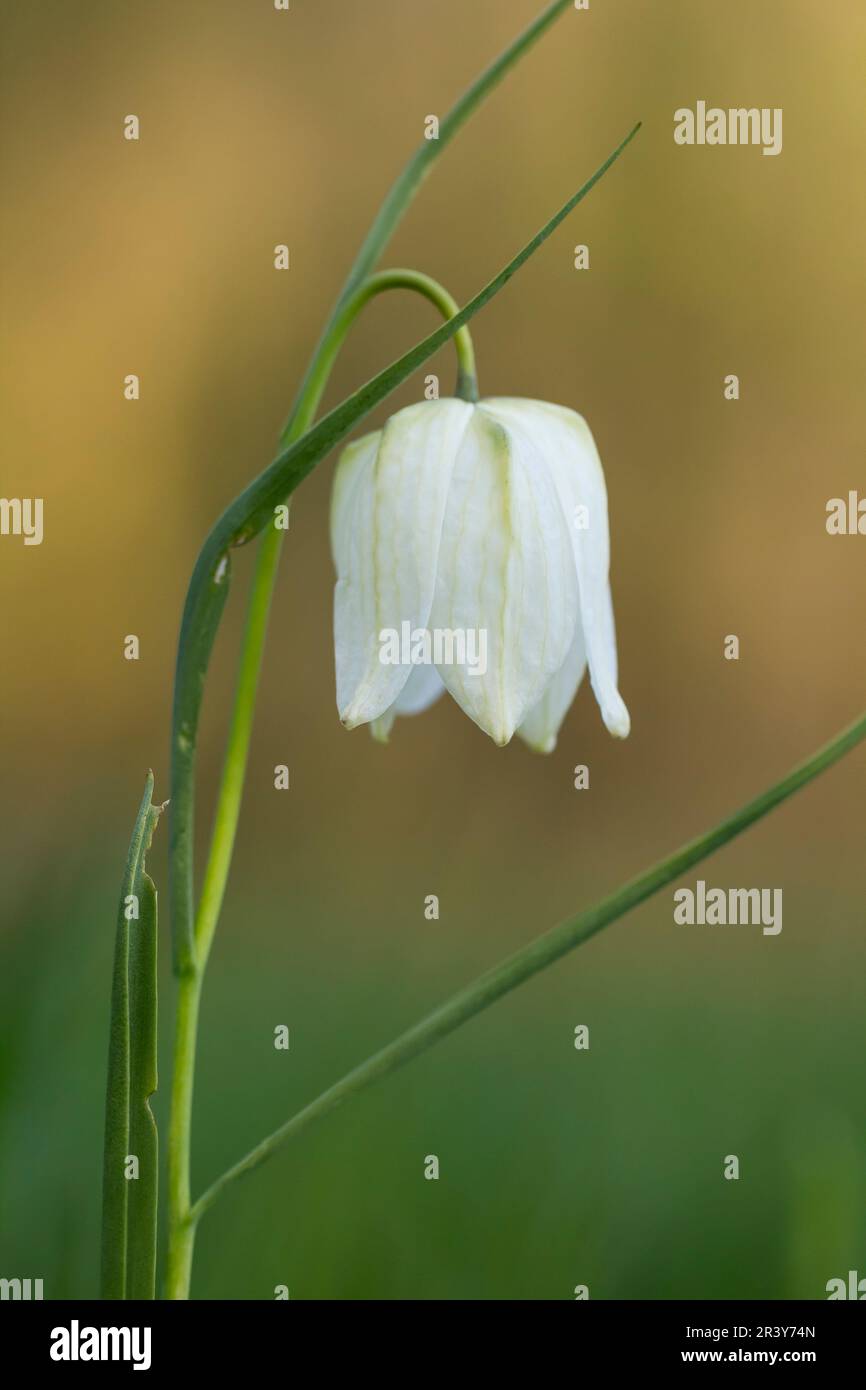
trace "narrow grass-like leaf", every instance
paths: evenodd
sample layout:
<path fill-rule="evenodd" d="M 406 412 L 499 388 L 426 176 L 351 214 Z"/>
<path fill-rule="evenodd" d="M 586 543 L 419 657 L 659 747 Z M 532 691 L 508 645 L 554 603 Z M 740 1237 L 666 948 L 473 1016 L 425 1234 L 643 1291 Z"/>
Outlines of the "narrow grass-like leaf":
<path fill-rule="evenodd" d="M 399 1068 L 637 906 L 750 827 L 866 739 L 866 713 L 781 780 L 725 820 L 614 891 L 606 899 L 539 936 L 448 999 L 444 1004 L 334 1084 L 259 1144 L 211 1185 L 193 1207 L 193 1217 L 196 1223 L 230 1185 L 274 1155 L 289 1139 L 348 1099 Z"/>
<path fill-rule="evenodd" d="M 104 1144 L 102 1250 L 102 1298 L 107 1299 L 154 1299 L 155 1293 L 156 1237 L 158 1171 L 157 1132 L 149 1101 L 157 1085 L 157 894 L 153 883 L 145 871 L 145 859 L 161 809 L 152 805 L 153 775 L 149 774 L 130 843 L 118 910 L 112 988 Z"/>
<path fill-rule="evenodd" d="M 129 1152 L 137 1157 L 140 1177 L 128 1185 L 127 1298 L 152 1300 L 155 1296 L 158 1178 L 158 1135 L 149 1099 L 157 1089 L 157 894 L 151 878 L 142 871 L 139 892 L 139 921 L 130 924 L 129 957 L 130 1071 Z"/>
<path fill-rule="evenodd" d="M 316 370 L 321 350 L 345 304 L 374 268 L 421 184 L 459 131 L 507 74 L 572 4 L 574 0 L 554 0 L 538 16 L 480 75 L 461 96 L 440 122 L 438 139 L 422 141 L 388 192 L 360 249 L 311 360 L 310 366 L 300 386 L 295 404 L 281 435 L 280 445 L 287 445 L 301 403 L 306 399 L 311 380 Z"/>

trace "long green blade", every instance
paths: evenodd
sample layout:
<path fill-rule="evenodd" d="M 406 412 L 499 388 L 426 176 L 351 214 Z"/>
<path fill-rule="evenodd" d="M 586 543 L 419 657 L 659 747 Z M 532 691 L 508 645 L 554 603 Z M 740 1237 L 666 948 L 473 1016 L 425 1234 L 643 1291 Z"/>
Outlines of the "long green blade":
<path fill-rule="evenodd" d="M 375 266 L 421 184 L 429 173 L 435 160 L 441 155 L 461 128 L 512 68 L 572 4 L 572 0 L 554 0 L 494 61 L 463 94 L 440 123 L 438 140 L 423 140 L 389 191 L 361 247 L 326 326 L 298 392 L 294 407 L 281 435 L 280 444 L 286 445 L 299 405 L 304 399 L 318 360 L 321 347 L 345 303 Z"/>
<path fill-rule="evenodd" d="M 751 826 L 866 740 L 866 713 L 781 780 L 732 815 L 625 884 L 602 901 L 544 933 L 482 975 L 388 1045 L 334 1084 L 259 1144 L 211 1185 L 193 1207 L 196 1223 L 230 1184 L 262 1164 L 309 1124 L 400 1067 L 662 889 Z"/>
<path fill-rule="evenodd" d="M 130 843 L 118 910 L 110 1017 L 103 1176 L 102 1295 L 104 1299 L 154 1299 L 155 1287 L 158 1156 L 156 1127 L 148 1099 L 157 1087 L 157 894 L 153 883 L 145 871 L 145 859 L 161 809 L 152 805 L 153 775 L 149 773 Z"/>

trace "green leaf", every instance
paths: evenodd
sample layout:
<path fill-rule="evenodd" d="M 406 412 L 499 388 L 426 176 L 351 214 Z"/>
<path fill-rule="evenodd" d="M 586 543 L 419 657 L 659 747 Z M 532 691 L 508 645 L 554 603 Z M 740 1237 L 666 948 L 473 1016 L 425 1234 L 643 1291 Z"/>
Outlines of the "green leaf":
<path fill-rule="evenodd" d="M 866 713 L 770 788 L 711 829 L 623 885 L 594 906 L 566 920 L 530 942 L 452 996 L 436 1010 L 332 1085 L 265 1139 L 211 1185 L 192 1208 L 196 1224 L 227 1187 L 274 1155 L 288 1140 L 350 1098 L 384 1078 L 633 909 L 750 827 L 866 740 Z"/>
<path fill-rule="evenodd" d="M 149 1101 L 157 1086 L 157 896 L 155 886 L 145 871 L 145 859 L 162 807 L 152 806 L 153 774 L 149 773 L 129 848 L 118 911 L 111 1004 L 103 1175 L 102 1292 L 103 1299 L 154 1299 L 155 1291 L 158 1159 L 157 1132 Z M 137 1177 L 129 1176 L 133 1157 L 137 1162 Z"/>
<path fill-rule="evenodd" d="M 440 122 L 438 139 L 422 141 L 388 192 L 361 247 L 322 335 L 300 388 L 291 414 L 281 434 L 280 445 L 287 445 L 300 405 L 304 401 L 322 349 L 343 307 L 374 268 L 421 184 L 428 175 L 436 159 L 440 157 L 458 132 L 506 75 L 572 4 L 574 0 L 554 0 L 488 67 L 467 89 Z"/>

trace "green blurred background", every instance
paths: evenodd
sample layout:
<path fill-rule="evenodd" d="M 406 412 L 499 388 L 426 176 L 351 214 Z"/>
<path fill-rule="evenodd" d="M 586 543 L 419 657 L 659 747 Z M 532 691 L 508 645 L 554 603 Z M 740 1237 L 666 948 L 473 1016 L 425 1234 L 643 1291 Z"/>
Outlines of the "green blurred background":
<path fill-rule="evenodd" d="M 205 990 L 194 1138 L 195 1191 L 332 1080 L 475 974 L 752 796 L 864 707 L 865 539 L 827 537 L 825 502 L 864 484 L 864 9 L 852 4 L 594 0 L 588 13 L 568 12 L 449 149 L 400 229 L 387 261 L 427 269 L 464 300 L 494 273 L 641 117 L 645 128 L 621 162 L 474 326 L 483 392 L 544 397 L 578 407 L 591 422 L 608 472 L 622 683 L 634 730 L 623 746 L 608 739 L 588 688 L 581 691 L 552 757 L 495 748 L 450 702 L 399 726 L 387 750 L 340 728 L 334 705 L 327 461 L 297 494 L 277 592 L 235 868 Z M 314 339 L 381 196 L 424 128 L 541 7 L 541 0 L 294 0 L 287 15 L 264 0 L 49 1 L 2 7 L 4 496 L 45 497 L 45 544 L 0 539 L 2 702 L 2 985 L 0 989 L 0 1275 L 44 1278 L 46 1297 L 96 1296 L 103 1089 L 113 920 L 126 844 L 148 765 L 167 795 L 169 707 L 179 612 L 196 549 L 219 510 L 267 461 Z M 698 871 L 712 884 L 784 888 L 784 930 L 676 928 L 668 891 L 320 1126 L 235 1189 L 202 1223 L 193 1286 L 195 1298 L 321 1298 L 568 1299 L 579 1282 L 596 1298 L 823 1298 L 827 1279 L 866 1268 L 863 750 Z M 369 309 L 344 351 L 327 398 L 332 404 L 433 326 L 430 307 L 398 295 Z M 784 153 L 674 146 L 673 110 L 696 102 L 784 108 Z M 209 689 L 201 752 L 202 845 L 219 765 L 251 557 L 242 553 Z M 160 1121 L 164 1137 L 172 998 L 164 914 Z M 160 830 L 150 865 L 164 891 L 166 834 Z M 387 410 L 420 397 L 423 372 L 392 398 Z M 141 374 L 141 401 L 123 401 L 123 376 Z M 290 765 L 291 792 L 273 790 L 273 766 Z M 126 114 L 141 117 L 140 143 L 121 139 Z M 722 660 L 726 633 L 741 637 L 740 662 Z M 272 269 L 277 242 L 291 246 L 290 272 Z M 274 1052 L 276 1024 L 291 1026 L 291 1051 Z M 586 762 L 592 789 L 573 790 L 572 767 Z M 123 660 L 125 634 L 140 636 L 141 661 Z M 740 375 L 741 400 L 723 400 L 725 374 Z M 590 245 L 591 270 L 573 269 L 575 244 Z M 740 1156 L 740 1182 L 721 1178 L 728 1153 Z M 426 1154 L 440 1156 L 440 1182 L 423 1180 Z M 590 1025 L 590 1051 L 573 1050 L 576 1024 Z M 452 382 L 452 350 L 427 367 Z M 429 893 L 440 895 L 440 921 L 423 918 Z"/>

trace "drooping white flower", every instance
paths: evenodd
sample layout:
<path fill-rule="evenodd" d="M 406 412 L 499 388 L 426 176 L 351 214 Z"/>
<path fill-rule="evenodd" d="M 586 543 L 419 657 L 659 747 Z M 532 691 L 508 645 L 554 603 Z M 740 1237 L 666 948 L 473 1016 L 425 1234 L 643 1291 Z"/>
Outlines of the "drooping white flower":
<path fill-rule="evenodd" d="M 591 431 L 581 416 L 565 407 L 505 397 L 472 404 L 454 398 L 421 403 L 397 412 L 382 430 L 350 444 L 339 459 L 332 498 L 331 535 L 337 574 L 334 611 L 338 709 L 347 728 L 370 722 L 377 737 L 386 738 L 396 715 L 421 712 L 447 689 L 463 710 L 501 746 L 516 732 L 535 750 L 550 751 L 587 666 L 606 727 L 617 737 L 627 737 L 631 721 L 617 687 L 617 655 L 609 577 L 609 534 L 604 476 Z"/>

